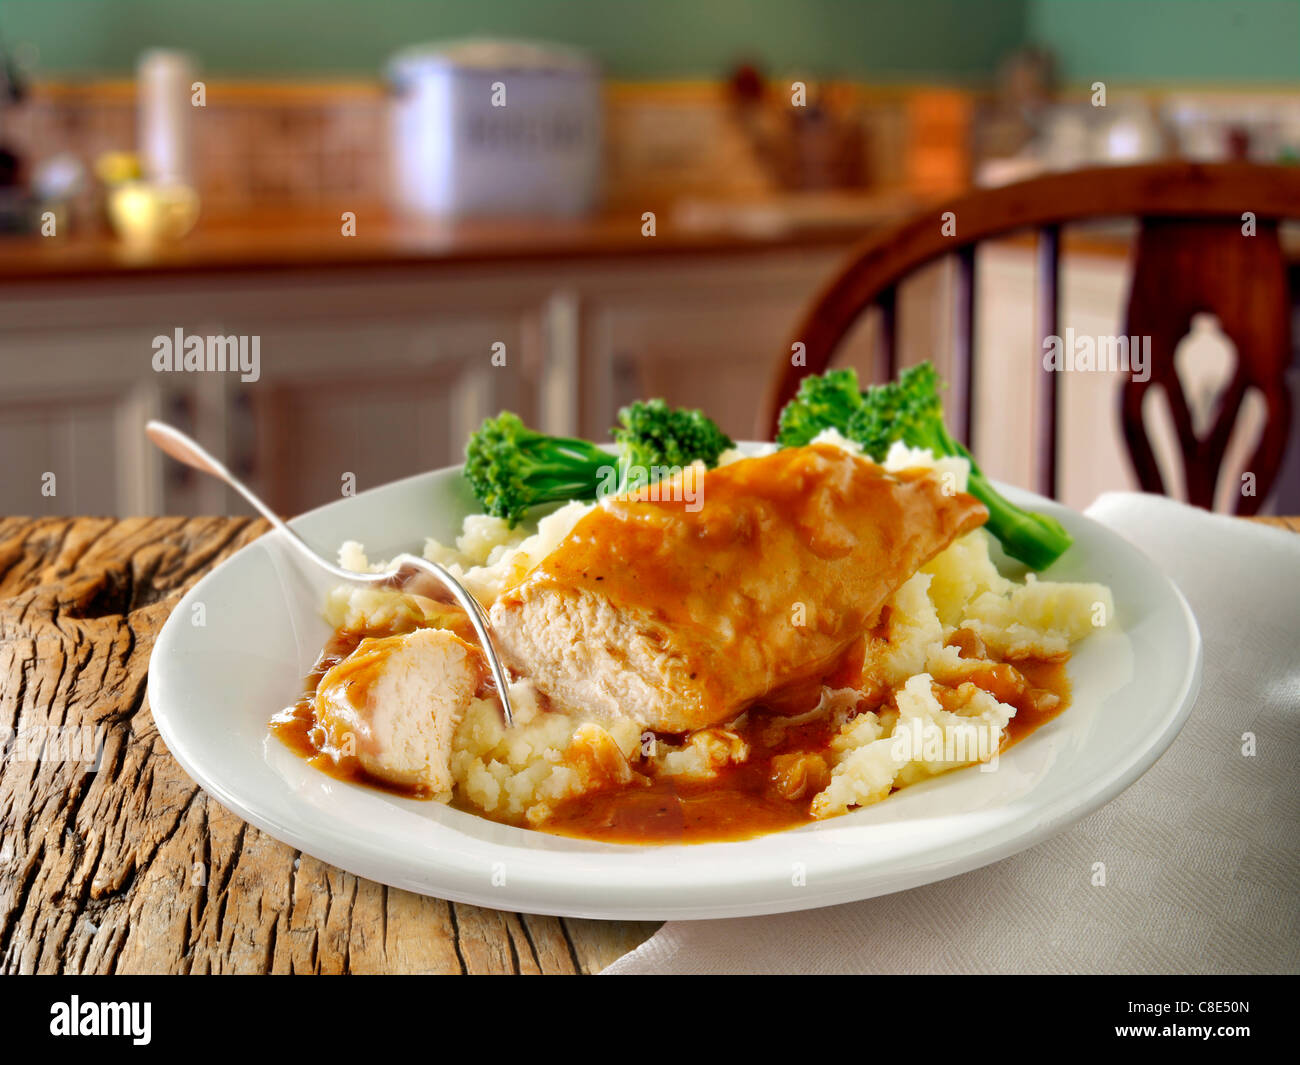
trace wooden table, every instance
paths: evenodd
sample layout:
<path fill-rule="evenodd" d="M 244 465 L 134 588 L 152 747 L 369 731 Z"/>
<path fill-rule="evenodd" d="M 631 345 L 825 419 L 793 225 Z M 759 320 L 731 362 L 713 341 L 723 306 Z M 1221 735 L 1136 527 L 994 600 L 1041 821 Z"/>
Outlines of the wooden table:
<path fill-rule="evenodd" d="M 146 696 L 147 666 L 155 637 L 179 596 L 210 567 L 266 531 L 266 523 L 243 518 L 73 519 L 0 519 L 0 726 L 16 733 L 45 726 L 104 725 L 103 764 L 94 775 L 72 761 L 4 759 L 0 767 L 0 972 L 273 972 L 594 973 L 647 938 L 658 925 L 516 915 L 416 895 L 355 877 L 302 854 L 247 825 L 201 791 L 169 756 L 154 725 Z"/>
<path fill-rule="evenodd" d="M 6 757 L 0 765 L 0 972 L 277 972 L 594 973 L 650 936 L 656 923 L 591 921 L 519 915 L 423 897 L 358 878 L 294 850 L 241 821 L 203 793 L 168 755 L 153 722 L 145 693 L 148 661 L 156 634 L 179 596 L 211 566 L 265 532 L 265 523 L 244 518 L 70 519 L 0 519 L 0 727 L 15 733 L 52 726 L 104 726 L 102 766 L 93 775 L 74 762 Z M 1264 519 L 1300 534 L 1300 518 Z"/>

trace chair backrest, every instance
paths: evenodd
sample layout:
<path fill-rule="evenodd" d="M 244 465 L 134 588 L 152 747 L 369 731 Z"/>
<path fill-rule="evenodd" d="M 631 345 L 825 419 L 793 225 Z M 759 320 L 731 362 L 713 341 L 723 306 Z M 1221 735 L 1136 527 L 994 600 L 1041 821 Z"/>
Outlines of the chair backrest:
<path fill-rule="evenodd" d="M 780 408 L 794 395 L 803 376 L 823 372 L 856 320 L 871 306 L 882 311 L 876 374 L 886 380 L 896 373 L 895 303 L 898 284 L 919 268 L 951 254 L 956 261 L 955 332 L 948 413 L 952 432 L 968 443 L 973 431 L 973 349 L 976 246 L 982 241 L 1029 229 L 1037 233 L 1036 333 L 1042 341 L 1058 336 L 1060 227 L 1102 218 L 1136 218 L 1140 225 L 1126 316 L 1118 335 L 1151 337 L 1149 380 L 1126 379 L 1121 390 L 1120 417 L 1131 460 L 1144 491 L 1165 491 L 1142 415 L 1143 395 L 1153 385 L 1165 391 L 1182 455 L 1189 502 L 1211 508 L 1227 444 L 1248 388 L 1258 389 L 1267 410 L 1266 426 L 1246 469 L 1255 475 L 1255 494 L 1238 494 L 1237 512 L 1253 513 L 1266 497 L 1281 464 L 1290 423 L 1290 399 L 1284 376 L 1290 359 L 1290 297 L 1278 230 L 1280 220 L 1300 217 L 1300 167 L 1173 162 L 1129 167 L 1105 167 L 1051 175 L 1008 186 L 977 191 L 922 213 L 863 242 L 810 307 L 785 352 L 801 344 L 801 359 L 787 356 L 772 383 L 757 427 L 761 434 L 774 435 Z M 1209 434 L 1198 438 L 1175 367 L 1174 353 L 1196 314 L 1214 313 L 1238 354 Z M 1058 400 L 1057 373 L 1045 368 L 1040 346 L 1035 364 L 1044 376 L 1038 424 L 1036 483 L 1042 493 L 1056 496 Z"/>

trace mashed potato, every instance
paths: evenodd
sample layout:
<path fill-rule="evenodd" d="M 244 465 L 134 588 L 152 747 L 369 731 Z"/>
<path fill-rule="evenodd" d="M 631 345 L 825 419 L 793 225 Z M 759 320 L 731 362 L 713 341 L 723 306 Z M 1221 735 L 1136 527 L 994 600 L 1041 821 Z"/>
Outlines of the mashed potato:
<path fill-rule="evenodd" d="M 466 516 L 454 547 L 449 547 L 432 538 L 426 540 L 423 557 L 447 567 L 484 606 L 490 606 L 506 585 L 524 574 L 556 547 L 595 504 L 572 502 L 541 519 L 535 532 L 530 533 L 522 526 L 511 529 L 505 520 L 484 514 Z M 361 614 L 376 608 L 378 600 L 395 593 L 342 587 L 333 593 L 331 618 L 345 615 L 355 606 Z M 387 568 L 387 562 L 370 563 L 362 543 L 347 540 L 339 549 L 339 566 L 357 572 L 380 572 Z"/>
<path fill-rule="evenodd" d="M 530 683 L 525 681 L 510 687 L 516 722 L 513 728 L 505 729 L 498 704 L 490 700 L 477 700 L 469 706 L 454 737 L 450 768 L 464 799 L 489 815 L 506 820 L 524 819 L 535 824 L 547 819 L 554 804 L 611 783 L 627 783 L 633 780 L 630 762 L 641 744 L 641 726 L 629 720 L 606 729 L 592 723 L 582 723 L 566 715 L 540 711 Z"/>
<path fill-rule="evenodd" d="M 813 798 L 812 814 L 821 819 L 882 800 L 893 790 L 956 767 L 991 760 L 1016 709 L 970 681 L 989 662 L 964 656 L 948 642 L 960 628 L 981 642 L 991 660 L 1059 659 L 1073 644 L 1114 619 L 1111 591 L 1101 584 L 1044 582 L 1030 573 L 1022 584 L 1000 575 L 991 558 L 989 534 L 979 528 L 953 543 L 895 591 L 868 646 L 870 668 L 856 688 L 823 689 L 821 711 L 842 722 L 828 749 L 829 781 Z M 511 686 L 517 724 L 505 730 L 495 701 L 471 701 L 454 732 L 450 768 L 459 798 L 493 817 L 544 823 L 557 803 L 611 783 L 644 783 L 651 775 L 701 781 L 750 756 L 744 737 L 726 728 L 701 729 L 676 747 L 645 738 L 635 718 L 605 726 L 541 709 L 530 683 Z M 453 547 L 427 540 L 424 556 L 449 567 L 485 606 L 557 546 L 593 504 L 570 503 L 541 520 L 533 533 L 485 515 L 468 516 Z M 331 595 L 327 613 L 333 624 L 362 630 L 370 626 L 436 624 L 435 607 L 396 592 L 339 588 Z M 882 465 L 891 472 L 925 467 L 950 480 L 952 491 L 964 491 L 970 467 L 962 458 L 942 458 L 895 443 Z M 361 544 L 349 542 L 340 550 L 340 564 L 359 571 L 383 568 L 370 563 Z M 831 430 L 816 438 L 858 454 L 858 446 Z M 878 709 L 852 714 L 856 704 L 873 693 Z M 733 449 L 719 459 L 722 465 L 747 456 Z"/>
<path fill-rule="evenodd" d="M 960 539 L 921 570 L 933 579 L 929 595 L 941 624 L 950 629 L 965 627 L 975 632 L 996 655 L 1013 659 L 1030 657 L 1055 658 L 1067 652 L 1070 645 L 1109 623 L 1115 609 L 1109 587 L 1095 583 L 1062 583 L 1041 581 L 1035 574 L 1029 573 L 1022 585 L 1001 576 L 990 558 L 988 534 L 981 529 Z"/>

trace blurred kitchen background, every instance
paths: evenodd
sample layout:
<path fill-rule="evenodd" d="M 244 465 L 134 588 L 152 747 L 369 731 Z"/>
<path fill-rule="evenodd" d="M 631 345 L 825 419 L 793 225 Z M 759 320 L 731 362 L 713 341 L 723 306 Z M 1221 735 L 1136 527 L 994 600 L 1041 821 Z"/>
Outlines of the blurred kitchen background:
<path fill-rule="evenodd" d="M 804 308 L 864 235 L 966 189 L 1074 167 L 1175 157 L 1300 163 L 1300 0 L 658 0 L 641 4 L 587 0 L 0 0 L 0 514 L 219 513 L 245 510 L 221 487 L 152 453 L 140 430 L 145 417 L 164 417 L 208 442 L 280 510 L 294 512 L 337 498 L 350 473 L 358 490 L 459 460 L 466 435 L 484 415 L 508 406 L 542 429 L 604 438 L 620 403 L 651 394 L 707 410 L 735 437 L 752 437 L 758 404 Z M 981 417 L 974 449 L 991 475 L 1029 486 L 1033 469 L 1030 391 L 1040 358 L 1032 317 L 1034 245 L 1014 238 L 980 248 L 976 324 Z M 1115 376 L 1071 373 L 1063 383 L 1061 498 L 1082 508 L 1100 491 L 1136 485 L 1119 433 Z M 1132 230 L 1111 224 L 1065 238 L 1062 326 L 1098 335 L 1119 331 Z M 898 297 L 902 362 L 951 358 L 951 267 L 942 263 L 911 280 Z M 155 371 L 155 336 L 257 337 L 257 375 Z M 1199 417 L 1208 418 L 1233 355 L 1208 321 L 1188 341 L 1186 385 Z M 1300 461 L 1294 441 L 1271 510 L 1300 514 Z M 868 314 L 842 357 L 869 378 L 876 320 Z M 1260 414 L 1248 411 L 1233 453 L 1246 455 Z M 1300 240 L 1286 242 L 1300 277 Z M 1100 81 L 1107 106 L 1091 106 Z"/>

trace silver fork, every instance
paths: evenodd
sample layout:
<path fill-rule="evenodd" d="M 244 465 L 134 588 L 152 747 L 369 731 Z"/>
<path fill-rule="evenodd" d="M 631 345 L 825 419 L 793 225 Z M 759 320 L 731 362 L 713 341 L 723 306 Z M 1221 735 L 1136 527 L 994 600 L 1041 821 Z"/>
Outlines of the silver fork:
<path fill-rule="evenodd" d="M 305 557 L 340 580 L 358 584 L 390 587 L 409 594 L 419 594 L 443 603 L 455 602 L 465 611 L 489 664 L 507 727 L 512 726 L 513 718 L 509 692 L 509 677 L 494 642 L 488 615 L 479 602 L 454 575 L 441 565 L 408 553 L 397 555 L 387 571 L 376 573 L 360 573 L 342 568 L 319 554 L 220 462 L 185 433 L 163 422 L 151 419 L 144 428 L 149 439 L 165 453 L 183 463 L 222 480 L 241 495 Z"/>

